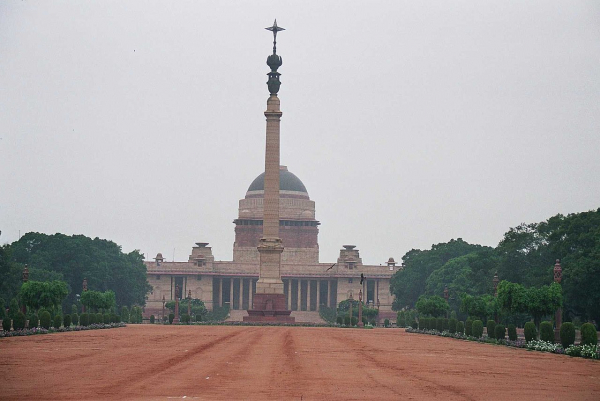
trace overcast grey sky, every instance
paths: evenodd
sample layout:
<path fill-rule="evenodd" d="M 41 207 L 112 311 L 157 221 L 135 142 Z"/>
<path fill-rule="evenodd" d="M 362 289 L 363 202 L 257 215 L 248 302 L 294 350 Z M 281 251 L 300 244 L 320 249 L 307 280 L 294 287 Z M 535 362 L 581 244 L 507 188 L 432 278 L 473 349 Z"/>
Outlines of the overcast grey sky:
<path fill-rule="evenodd" d="M 264 29 L 276 19 L 286 30 L 278 35 L 278 52 L 283 58 L 280 97 L 283 114 L 281 160 L 305 183 L 320 220 L 320 261 L 335 261 L 342 244 L 357 244 L 364 262 L 381 263 L 391 256 L 399 260 L 406 251 L 459 237 L 473 243 L 496 246 L 510 226 L 544 220 L 557 213 L 566 214 L 600 208 L 600 1 L 213 1 L 0 1 L 0 8 L 0 243 L 13 242 L 26 232 L 81 234 L 113 240 L 127 251 L 139 249 L 150 258 L 160 251 L 169 259 L 186 260 L 194 241 L 209 241 L 218 260 L 231 260 L 238 203 L 254 178 L 264 170 L 264 152 L 267 57 L 271 51 L 272 34 Z"/>

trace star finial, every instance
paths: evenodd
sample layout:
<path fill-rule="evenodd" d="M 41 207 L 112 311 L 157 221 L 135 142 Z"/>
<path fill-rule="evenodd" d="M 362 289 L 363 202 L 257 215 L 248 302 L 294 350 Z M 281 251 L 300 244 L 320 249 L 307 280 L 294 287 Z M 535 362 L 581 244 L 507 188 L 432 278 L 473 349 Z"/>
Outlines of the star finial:
<path fill-rule="evenodd" d="M 267 30 L 272 31 L 274 36 L 273 49 L 273 54 L 276 54 L 276 38 L 277 32 L 285 30 L 285 29 L 278 26 L 277 25 L 276 19 L 275 18 L 273 26 L 265 28 Z"/>

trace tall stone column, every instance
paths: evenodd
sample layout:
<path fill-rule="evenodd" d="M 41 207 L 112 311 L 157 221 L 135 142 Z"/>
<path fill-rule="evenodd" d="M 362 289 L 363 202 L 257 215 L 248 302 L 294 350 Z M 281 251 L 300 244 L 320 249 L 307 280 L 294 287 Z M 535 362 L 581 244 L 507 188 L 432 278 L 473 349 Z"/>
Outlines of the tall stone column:
<path fill-rule="evenodd" d="M 283 251 L 282 241 L 279 237 L 279 198 L 280 184 L 279 180 L 280 158 L 280 120 L 282 115 L 279 99 L 277 95 L 281 84 L 279 80 L 280 74 L 277 70 L 282 64 L 282 58 L 276 54 L 276 34 L 284 29 L 279 27 L 275 21 L 272 27 L 266 29 L 273 32 L 274 37 L 273 46 L 273 52 L 267 59 L 267 64 L 271 70 L 268 74 L 268 87 L 270 95 L 267 101 L 267 108 L 264 114 L 266 118 L 266 141 L 265 158 L 263 235 L 258 246 L 260 264 L 259 277 L 253 299 L 253 305 L 248 311 L 248 316 L 244 317 L 244 321 L 280 321 L 293 322 L 294 318 L 290 316 L 291 311 L 287 309 L 283 283 L 281 279 L 281 255 Z"/>

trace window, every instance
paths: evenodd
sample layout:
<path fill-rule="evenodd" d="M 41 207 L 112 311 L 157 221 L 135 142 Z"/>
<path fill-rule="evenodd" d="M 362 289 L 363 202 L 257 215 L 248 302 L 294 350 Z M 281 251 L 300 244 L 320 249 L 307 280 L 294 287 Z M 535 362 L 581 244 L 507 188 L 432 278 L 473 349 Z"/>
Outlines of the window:
<path fill-rule="evenodd" d="M 156 280 L 160 280 L 161 276 L 160 275 L 156 275 L 155 278 Z"/>

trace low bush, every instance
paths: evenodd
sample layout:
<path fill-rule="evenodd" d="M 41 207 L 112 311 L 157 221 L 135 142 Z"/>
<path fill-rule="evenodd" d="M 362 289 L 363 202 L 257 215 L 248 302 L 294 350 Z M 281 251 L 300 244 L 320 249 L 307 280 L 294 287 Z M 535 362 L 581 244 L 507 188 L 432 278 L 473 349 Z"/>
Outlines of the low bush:
<path fill-rule="evenodd" d="M 449 319 L 447 318 L 443 318 L 443 331 L 449 331 Z"/>
<path fill-rule="evenodd" d="M 504 325 L 500 324 L 496 324 L 494 330 L 494 336 L 496 339 L 497 340 L 505 340 L 506 338 L 506 330 Z"/>
<path fill-rule="evenodd" d="M 476 320 L 472 322 L 472 336 L 476 338 L 481 338 L 483 335 L 483 322 L 480 320 Z"/>
<path fill-rule="evenodd" d="M 202 320 L 202 315 L 199 314 L 195 316 L 195 321 L 197 322 L 201 322 Z M 337 319 L 336 320 L 337 322 Z"/>
<path fill-rule="evenodd" d="M 517 341 L 518 335 L 517 337 L 517 333 L 516 326 L 513 324 L 509 324 L 508 327 L 508 334 L 509 340 L 513 341 Z"/>
<path fill-rule="evenodd" d="M 524 326 L 524 331 L 525 341 L 528 342 L 532 341 L 537 339 L 537 332 L 535 324 L 532 322 L 526 322 Z"/>
<path fill-rule="evenodd" d="M 589 345 L 596 346 L 597 342 L 597 333 L 596 329 L 594 325 L 590 323 L 586 323 L 581 326 L 580 332 L 581 334 L 581 341 L 580 345 Z"/>
<path fill-rule="evenodd" d="M 55 329 L 59 329 L 61 327 L 62 323 L 62 316 L 59 314 L 58 314 L 54 316 L 53 325 L 53 326 Z"/>
<path fill-rule="evenodd" d="M 354 316 L 352 316 L 351 324 L 352 326 L 356 326 L 358 322 L 358 317 Z"/>
<path fill-rule="evenodd" d="M 465 326 L 464 322 L 458 320 L 456 328 L 456 333 L 463 334 L 464 334 L 465 330 Z"/>
<path fill-rule="evenodd" d="M 80 317 L 80 322 L 81 326 L 87 327 L 89 324 L 89 315 L 86 313 L 82 313 Z"/>
<path fill-rule="evenodd" d="M 16 330 L 22 330 L 25 328 L 26 318 L 24 314 L 20 311 L 15 314 L 15 316 L 13 320 L 13 329 Z"/>
<path fill-rule="evenodd" d="M 540 323 L 540 340 L 553 343 L 554 341 L 554 332 L 553 327 L 551 322 L 547 321 L 544 321 Z"/>
<path fill-rule="evenodd" d="M 49 312 L 44 310 L 44 311 L 41 312 L 39 316 L 40 322 L 40 326 L 45 329 L 49 329 L 51 325 L 51 317 Z"/>
<path fill-rule="evenodd" d="M 344 317 L 342 316 L 337 316 L 336 321 L 336 323 L 340 325 L 344 324 Z M 198 319 L 198 316 L 197 317 Z"/>
<path fill-rule="evenodd" d="M 390 323 L 389 319 L 386 318 L 384 321 L 384 327 L 390 327 Z"/>
<path fill-rule="evenodd" d="M 122 321 L 128 324 L 130 315 L 128 308 L 126 306 L 122 306 L 121 308 L 120 315 Z"/>
<path fill-rule="evenodd" d="M 7 316 L 5 316 L 2 321 L 2 327 L 4 331 L 10 331 L 11 327 L 11 319 Z"/>
<path fill-rule="evenodd" d="M 473 321 L 469 318 L 468 318 L 465 323 L 465 334 L 468 336 L 472 336 L 472 325 Z"/>
<path fill-rule="evenodd" d="M 411 326 L 413 329 L 417 329 L 418 328 L 418 324 L 417 321 L 413 320 L 411 324 Z"/>
<path fill-rule="evenodd" d="M 70 327 L 71 325 L 71 316 L 69 314 L 65 314 L 63 318 L 63 323 L 64 327 Z"/>
<path fill-rule="evenodd" d="M 38 315 L 34 314 L 33 314 L 29 316 L 29 319 L 28 328 L 33 328 L 37 327 L 39 322 Z"/>
<path fill-rule="evenodd" d="M 155 316 L 152 314 L 150 317 L 150 323 L 153 324 L 155 323 Z"/>
<path fill-rule="evenodd" d="M 398 312 L 397 319 L 397 326 L 400 327 L 405 327 L 406 323 L 405 313 L 402 311 L 400 312 Z"/>
<path fill-rule="evenodd" d="M 495 338 L 495 326 L 496 324 L 494 320 L 488 320 L 486 326 L 487 332 L 487 336 L 490 338 Z"/>
<path fill-rule="evenodd" d="M 566 322 L 561 325 L 560 332 L 560 337 L 562 346 L 566 350 L 570 346 L 574 344 L 575 340 L 575 328 L 572 322 Z"/>
<path fill-rule="evenodd" d="M 103 316 L 102 321 L 105 324 L 110 324 L 112 320 L 111 314 L 107 313 L 106 312 Z"/>
<path fill-rule="evenodd" d="M 75 313 L 71 315 L 72 317 L 72 323 L 74 326 L 78 326 L 79 324 L 79 315 L 76 313 Z"/>
<path fill-rule="evenodd" d="M 190 315 L 186 314 L 183 314 L 181 317 L 181 322 L 185 324 L 189 324 L 191 319 L 190 320 Z"/>
<path fill-rule="evenodd" d="M 448 331 L 453 334 L 456 332 L 457 324 L 457 319 L 453 318 L 452 318 L 448 320 Z"/>
<path fill-rule="evenodd" d="M 175 316 L 173 313 L 170 313 L 168 317 L 169 321 L 169 324 L 172 324 Z"/>
<path fill-rule="evenodd" d="M 419 318 L 418 324 L 418 328 L 422 330 L 426 330 L 428 327 L 428 323 L 427 318 Z"/>
<path fill-rule="evenodd" d="M 443 318 L 437 318 L 436 321 L 436 325 L 435 329 L 440 332 L 444 331 L 443 330 Z"/>

